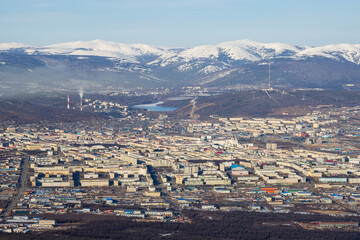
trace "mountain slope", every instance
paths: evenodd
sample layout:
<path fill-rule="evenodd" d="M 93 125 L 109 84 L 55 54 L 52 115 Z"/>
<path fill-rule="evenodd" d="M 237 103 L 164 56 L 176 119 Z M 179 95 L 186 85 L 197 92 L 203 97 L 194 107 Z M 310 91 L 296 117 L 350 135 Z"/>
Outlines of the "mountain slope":
<path fill-rule="evenodd" d="M 309 57 L 321 57 L 335 59 L 339 61 L 347 61 L 360 65 L 360 44 L 356 45 L 344 44 L 338 44 L 336 45 L 326 45 L 328 46 L 309 48 L 304 50 L 296 54 L 294 57 L 306 58 Z"/>
<path fill-rule="evenodd" d="M 8 88 L 18 90 L 19 86 L 25 87 L 29 89 L 52 88 L 77 88 L 81 85 L 91 89 L 131 87 L 143 86 L 148 87 L 164 87 L 191 85 L 198 85 L 215 87 L 220 86 L 247 85 L 264 85 L 268 78 L 268 62 L 271 61 L 271 77 L 273 86 L 290 88 L 297 87 L 343 88 L 347 83 L 356 88 L 360 86 L 360 45 L 342 44 L 315 47 L 303 46 L 297 46 L 281 43 L 260 43 L 245 39 L 237 41 L 226 42 L 213 45 L 204 45 L 191 48 L 174 48 L 150 46 L 145 44 L 126 44 L 101 40 L 69 42 L 40 47 L 36 47 L 15 43 L 0 43 L 0 91 L 4 91 Z"/>

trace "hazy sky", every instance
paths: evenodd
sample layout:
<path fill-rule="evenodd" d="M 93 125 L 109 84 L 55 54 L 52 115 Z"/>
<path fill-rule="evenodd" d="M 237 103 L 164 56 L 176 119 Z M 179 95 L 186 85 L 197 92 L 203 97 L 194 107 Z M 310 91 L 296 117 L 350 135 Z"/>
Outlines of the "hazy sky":
<path fill-rule="evenodd" d="M 189 47 L 204 44 L 210 44 L 247 38 L 258 42 L 281 42 L 302 45 L 321 45 L 337 43 L 360 43 L 360 0 L 212 0 L 44 0 L 0 0 L 0 42 L 19 42 L 39 46 L 68 41 L 101 39 L 126 43 L 144 43 L 154 45 Z"/>

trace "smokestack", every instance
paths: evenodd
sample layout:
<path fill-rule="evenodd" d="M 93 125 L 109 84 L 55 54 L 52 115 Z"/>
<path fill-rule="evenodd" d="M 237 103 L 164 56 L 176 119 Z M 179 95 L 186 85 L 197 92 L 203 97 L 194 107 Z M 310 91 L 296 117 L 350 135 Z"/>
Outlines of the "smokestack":
<path fill-rule="evenodd" d="M 67 109 L 70 109 L 69 98 L 69 93 L 67 96 Z"/>
<path fill-rule="evenodd" d="M 83 111 L 82 98 L 80 98 L 80 111 Z"/>

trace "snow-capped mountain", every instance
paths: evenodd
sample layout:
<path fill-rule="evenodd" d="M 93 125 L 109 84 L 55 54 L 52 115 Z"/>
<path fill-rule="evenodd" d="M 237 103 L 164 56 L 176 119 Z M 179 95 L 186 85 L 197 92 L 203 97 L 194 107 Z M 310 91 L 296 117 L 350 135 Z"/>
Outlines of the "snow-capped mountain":
<path fill-rule="evenodd" d="M 182 51 L 177 57 L 180 59 L 183 59 L 187 61 L 195 59 L 208 58 L 218 58 L 222 56 L 227 56 L 230 60 L 251 61 L 257 61 L 270 58 L 282 56 L 290 56 L 300 52 L 303 48 L 298 47 L 285 44 L 277 43 L 264 44 L 252 41 L 246 39 L 238 41 L 226 42 L 214 45 L 207 45 L 196 47 Z"/>
<path fill-rule="evenodd" d="M 191 84 L 209 86 L 241 84 L 258 84 L 264 81 L 268 73 L 267 64 L 271 60 L 273 82 L 278 85 L 304 87 L 324 87 L 337 88 L 345 84 L 356 84 L 360 79 L 360 44 L 340 44 L 314 47 L 306 46 L 297 46 L 281 43 L 261 43 L 245 39 L 211 45 L 204 45 L 191 48 L 178 48 L 160 47 L 143 44 L 126 44 L 101 40 L 68 42 L 39 47 L 16 43 L 0 43 L 0 79 L 29 79 L 29 74 L 38 79 L 48 79 L 51 74 L 57 74 L 58 78 L 56 84 L 76 78 L 90 80 L 96 85 L 101 81 L 110 85 L 115 83 L 121 86 L 132 86 L 145 85 L 149 86 L 184 85 Z"/>
<path fill-rule="evenodd" d="M 191 48 L 177 48 L 159 47 L 142 44 L 125 44 L 116 42 L 100 40 L 68 42 L 50 45 L 42 47 L 34 47 L 19 43 L 0 43 L 0 51 L 5 51 L 21 49 L 26 53 L 37 55 L 43 54 L 56 55 L 91 56 L 97 56 L 133 60 L 135 63 L 139 57 L 148 56 L 157 56 L 157 59 L 147 63 L 152 64 L 163 63 L 162 66 L 176 62 L 187 62 L 208 59 L 213 60 L 246 61 L 250 62 L 282 57 L 292 57 L 296 58 L 313 57 L 322 57 L 348 61 L 356 64 L 360 64 L 360 44 L 355 45 L 345 44 L 330 45 L 317 47 L 301 46 L 297 46 L 281 43 L 261 43 L 245 39 L 243 40 L 219 43 L 220 44 L 198 46 Z"/>
<path fill-rule="evenodd" d="M 28 48 L 24 51 L 30 54 L 40 54 L 63 55 L 86 56 L 97 56 L 113 58 L 124 60 L 131 62 L 137 62 L 137 57 L 145 55 L 154 55 L 158 56 L 166 54 L 168 50 L 160 47 L 155 47 L 144 44 L 126 44 L 108 41 L 98 40 L 95 40 L 86 42 L 81 41 L 62 43 L 47 46 L 39 48 Z"/>
<path fill-rule="evenodd" d="M 0 43 L 0 51 L 5 51 L 17 49 L 25 48 L 29 48 L 32 46 L 20 43 L 10 42 L 8 43 Z"/>
<path fill-rule="evenodd" d="M 306 58 L 309 57 L 322 57 L 326 58 L 335 59 L 339 61 L 347 61 L 360 65 L 360 44 L 355 45 L 345 44 L 339 44 L 335 45 L 330 45 L 319 47 L 315 47 L 306 49 L 296 54 L 294 57 Z"/>

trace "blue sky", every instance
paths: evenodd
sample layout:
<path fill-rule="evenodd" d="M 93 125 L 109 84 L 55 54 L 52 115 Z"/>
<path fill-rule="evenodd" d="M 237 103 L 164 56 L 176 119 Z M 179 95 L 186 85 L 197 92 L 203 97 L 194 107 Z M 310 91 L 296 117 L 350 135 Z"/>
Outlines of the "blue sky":
<path fill-rule="evenodd" d="M 0 0 L 0 42 L 19 42 L 37 46 L 69 41 L 101 39 L 126 43 L 144 43 L 154 45 L 188 47 L 244 39 L 249 39 L 261 42 L 281 42 L 300 45 L 311 45 L 315 46 L 338 43 L 360 43 L 360 0 L 354 0 L 198 0 L 83 0 Z"/>

